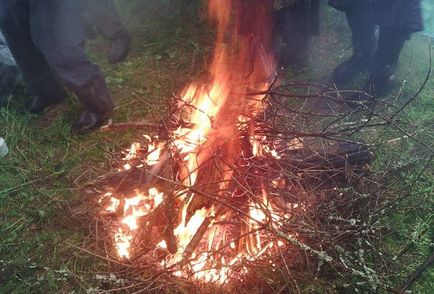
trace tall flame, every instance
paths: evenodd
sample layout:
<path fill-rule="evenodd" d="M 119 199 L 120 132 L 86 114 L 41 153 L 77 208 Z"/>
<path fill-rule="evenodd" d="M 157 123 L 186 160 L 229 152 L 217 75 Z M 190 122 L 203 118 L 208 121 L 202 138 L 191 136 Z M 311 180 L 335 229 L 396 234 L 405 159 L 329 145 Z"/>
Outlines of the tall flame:
<path fill-rule="evenodd" d="M 243 0 L 209 0 L 209 17 L 217 24 L 216 43 L 210 68 L 211 84 L 191 84 L 184 89 L 178 106 L 187 117 L 188 127 L 181 126 L 171 134 L 173 139 L 165 144 L 154 142 L 149 144 L 146 162 L 148 166 L 158 165 L 165 148 L 181 159 L 177 180 L 182 184 L 174 193 L 181 202 L 179 222 L 173 232 L 176 242 L 176 253 L 170 254 L 162 264 L 173 266 L 188 258 L 191 270 L 195 277 L 204 281 L 225 282 L 230 274 L 230 267 L 245 259 L 250 260 L 260 257 L 267 250 L 281 243 L 270 243 L 259 233 L 259 229 L 276 214 L 264 186 L 256 192 L 260 202 L 248 201 L 245 216 L 250 218 L 244 225 L 256 232 L 239 242 L 231 241 L 224 229 L 212 225 L 230 216 L 220 213 L 219 207 L 215 203 L 209 204 L 195 188 L 199 183 L 202 190 L 210 189 L 217 192 L 218 196 L 224 199 L 228 184 L 233 176 L 237 160 L 242 156 L 240 139 L 237 132 L 251 121 L 266 106 L 263 94 L 251 95 L 268 89 L 274 77 L 274 63 L 270 49 L 272 1 L 266 0 L 255 1 Z M 167 196 L 153 186 L 146 195 L 140 194 L 124 200 L 121 224 L 114 236 L 118 255 L 123 258 L 129 258 L 131 254 L 131 246 L 140 225 L 140 218 L 150 213 L 163 203 Z M 278 157 L 278 152 L 260 143 L 252 128 L 245 128 L 249 131 L 248 138 L 252 143 L 251 156 L 262 156 L 265 152 Z M 204 236 L 207 240 L 204 252 L 186 252 L 198 231 L 202 228 L 214 227 Z M 225 150 L 223 154 L 226 170 L 217 174 L 210 160 L 221 148 Z M 236 251 L 241 245 L 235 243 L 244 243 L 246 247 L 230 258 L 212 253 L 224 248 L 225 242 L 229 242 L 228 249 Z M 112 212 L 121 209 L 120 200 L 109 194 L 110 200 L 106 210 Z M 140 146 L 133 145 L 127 158 L 133 157 Z M 165 240 L 158 243 L 157 247 L 163 250 L 169 248 Z M 210 262 L 219 265 L 217 268 L 209 268 Z M 246 268 L 242 267 L 239 272 L 247 272 Z M 174 274 L 183 275 L 181 269 Z M 218 186 L 213 188 L 207 186 Z"/>

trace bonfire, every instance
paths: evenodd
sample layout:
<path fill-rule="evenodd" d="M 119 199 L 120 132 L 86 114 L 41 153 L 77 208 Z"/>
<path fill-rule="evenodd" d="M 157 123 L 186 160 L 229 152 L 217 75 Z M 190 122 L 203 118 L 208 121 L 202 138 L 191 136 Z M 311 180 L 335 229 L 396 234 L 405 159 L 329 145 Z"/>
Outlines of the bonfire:
<path fill-rule="evenodd" d="M 232 280 L 241 280 L 253 267 L 262 264 L 276 268 L 284 266 L 292 246 L 300 247 L 326 262 L 331 262 L 331 257 L 306 245 L 300 236 L 291 229 L 291 217 L 305 213 L 316 202 L 307 198 L 303 199 L 306 181 L 322 182 L 320 174 L 306 180 L 307 166 L 312 168 L 311 172 L 351 165 L 351 153 L 356 154 L 356 165 L 362 165 L 370 160 L 369 149 L 359 144 L 352 144 L 342 157 L 330 158 L 317 152 L 306 153 L 309 140 L 298 134 L 288 133 L 288 115 L 282 100 L 271 99 L 270 92 L 278 83 L 275 65 L 275 54 L 271 49 L 271 9 L 265 1 L 255 1 L 247 7 L 240 7 L 228 0 L 209 0 L 209 17 L 217 26 L 216 40 L 208 84 L 193 83 L 187 86 L 180 96 L 175 99 L 176 107 L 159 125 L 157 134 L 144 136 L 141 142 L 133 143 L 125 155 L 124 164 L 111 188 L 103 192 L 99 200 L 103 218 L 119 260 L 140 263 L 151 263 L 175 276 L 222 284 Z"/>

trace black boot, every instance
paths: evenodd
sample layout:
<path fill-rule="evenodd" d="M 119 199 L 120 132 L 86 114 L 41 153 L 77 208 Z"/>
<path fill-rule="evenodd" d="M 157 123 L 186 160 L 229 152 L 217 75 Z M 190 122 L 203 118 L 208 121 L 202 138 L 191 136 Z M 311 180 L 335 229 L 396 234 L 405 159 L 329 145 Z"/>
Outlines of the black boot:
<path fill-rule="evenodd" d="M 96 129 L 105 123 L 110 117 L 114 107 L 113 103 L 104 80 L 101 75 L 89 83 L 76 91 L 75 92 L 78 97 L 84 105 L 85 109 L 81 114 L 78 120 L 71 126 L 71 132 L 78 135 L 87 133 Z"/>
<path fill-rule="evenodd" d="M 370 104 L 375 103 L 376 99 L 386 95 L 393 87 L 393 82 L 395 77 L 395 73 L 401 51 L 406 40 L 410 36 L 410 32 L 397 28 L 381 28 L 379 42 L 373 65 L 371 67 L 368 79 L 361 91 L 351 96 L 346 99 L 347 104 L 353 107 L 363 104 Z"/>
<path fill-rule="evenodd" d="M 372 64 L 377 45 L 375 30 L 375 24 L 364 16 L 359 14 L 358 8 L 351 8 L 346 11 L 347 20 L 352 32 L 352 37 L 353 55 L 347 60 L 336 67 L 332 74 L 332 82 L 338 86 L 345 85 L 360 73 L 369 69 Z"/>
<path fill-rule="evenodd" d="M 132 39 L 131 35 L 127 32 L 124 33 L 124 34 L 111 40 L 111 49 L 108 58 L 110 63 L 114 64 L 122 61 L 126 58 L 129 53 L 132 40 Z"/>
<path fill-rule="evenodd" d="M 361 72 L 369 70 L 372 63 L 373 55 L 374 51 L 372 45 L 375 44 L 375 39 L 371 39 L 361 40 L 361 39 L 357 41 L 360 43 L 364 43 L 364 46 L 354 46 L 353 51 L 353 55 L 347 60 L 337 66 L 334 70 L 332 74 L 332 82 L 338 86 L 344 85 L 348 83 L 357 76 Z"/>
<path fill-rule="evenodd" d="M 400 28 L 380 28 L 380 35 L 378 49 L 376 53 L 374 63 L 370 71 L 369 80 L 363 89 L 372 96 L 379 97 L 386 95 L 392 88 L 392 83 L 395 77 L 395 73 L 399 58 L 401 52 L 406 40 L 409 38 L 410 34 L 409 32 Z"/>
<path fill-rule="evenodd" d="M 372 97 L 372 99 L 384 96 L 393 88 L 392 85 L 394 78 L 394 76 L 396 65 L 386 65 L 372 72 L 369 75 L 368 80 L 364 86 L 362 91 L 369 95 L 365 97 Z"/>
<path fill-rule="evenodd" d="M 29 101 L 27 101 L 24 107 L 24 112 L 28 112 L 34 114 L 39 114 L 43 112 L 44 110 L 50 106 L 60 103 L 65 99 L 66 95 L 65 91 L 63 94 L 52 96 L 45 96 L 47 95 L 41 96 L 43 95 L 32 96 Z"/>

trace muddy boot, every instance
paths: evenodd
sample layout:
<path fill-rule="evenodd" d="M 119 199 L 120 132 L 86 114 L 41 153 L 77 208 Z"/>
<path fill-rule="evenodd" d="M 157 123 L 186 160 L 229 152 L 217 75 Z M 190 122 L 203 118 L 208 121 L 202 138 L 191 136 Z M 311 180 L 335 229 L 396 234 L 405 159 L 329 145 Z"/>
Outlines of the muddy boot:
<path fill-rule="evenodd" d="M 71 126 L 71 132 L 78 135 L 87 133 L 96 129 L 105 123 L 110 117 L 114 107 L 113 103 L 104 80 L 101 75 L 89 83 L 76 91 L 75 92 L 77 96 L 85 106 L 85 110 L 81 114 L 78 120 Z"/>
<path fill-rule="evenodd" d="M 369 20 L 359 15 L 357 9 L 352 8 L 346 11 L 347 20 L 352 32 L 352 38 L 353 54 L 350 58 L 339 65 L 335 68 L 332 74 L 332 82 L 338 86 L 342 86 L 346 84 L 356 77 L 361 72 L 369 70 L 372 64 L 377 45 L 375 30 L 375 24 Z"/>

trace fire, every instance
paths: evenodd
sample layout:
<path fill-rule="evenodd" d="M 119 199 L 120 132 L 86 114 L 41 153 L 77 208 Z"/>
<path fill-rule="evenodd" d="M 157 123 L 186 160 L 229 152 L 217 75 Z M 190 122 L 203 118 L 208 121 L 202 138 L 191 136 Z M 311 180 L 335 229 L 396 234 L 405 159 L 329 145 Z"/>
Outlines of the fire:
<path fill-rule="evenodd" d="M 114 234 L 115 246 L 118 253 L 119 257 L 124 258 L 129 258 L 130 256 L 130 251 L 132 236 L 125 232 L 120 228 L 119 228 L 118 232 Z"/>
<path fill-rule="evenodd" d="M 139 220 L 153 211 L 163 202 L 164 194 L 155 188 L 150 188 L 147 195 L 144 195 L 139 193 L 133 197 L 123 199 L 123 216 L 120 221 L 120 225 L 114 234 L 115 246 L 117 250 L 119 257 L 124 258 L 130 258 L 130 250 L 132 241 L 136 236 L 137 231 L 139 228 Z M 121 206 L 122 200 L 117 198 L 111 193 L 107 193 L 99 200 L 100 204 L 104 203 L 108 201 L 104 209 L 107 213 L 117 213 Z"/>
<path fill-rule="evenodd" d="M 145 193 L 138 192 L 132 197 L 109 194 L 103 196 L 104 210 L 109 213 L 121 214 L 119 225 L 114 231 L 114 241 L 118 256 L 122 258 L 131 258 L 135 241 L 139 236 L 138 230 L 150 224 L 144 219 L 158 212 L 160 207 L 167 209 L 178 209 L 179 213 L 172 218 L 176 223 L 172 233 L 173 237 L 161 236 L 154 247 L 167 253 L 160 266 L 172 269 L 174 275 L 183 277 L 190 276 L 205 282 L 226 283 L 234 274 L 241 275 L 249 272 L 242 262 L 260 259 L 286 244 L 281 240 L 271 240 L 263 230 L 273 220 L 279 220 L 286 215 L 282 208 L 272 203 L 267 186 L 263 183 L 250 192 L 244 191 L 238 197 L 248 199 L 242 206 L 224 210 L 239 189 L 234 189 L 234 184 L 255 186 L 256 183 L 239 183 L 237 168 L 252 171 L 241 164 L 253 158 L 264 158 L 268 156 L 278 159 L 282 156 L 274 146 L 264 143 L 267 137 L 255 134 L 255 117 L 267 107 L 265 94 L 251 95 L 249 100 L 244 98 L 252 92 L 259 93 L 268 89 L 274 78 L 274 62 L 268 46 L 270 39 L 270 9 L 268 1 L 248 2 L 248 11 L 238 5 L 244 1 L 218 0 L 209 0 L 209 17 L 217 23 L 217 39 L 211 69 L 211 84 L 192 84 L 186 87 L 178 101 L 179 119 L 187 123 L 170 132 L 170 140 L 162 141 L 157 137 L 144 136 L 149 141 L 143 163 L 153 173 L 158 173 L 169 158 L 177 160 L 173 191 L 166 191 L 165 187 L 148 186 Z M 141 144 L 134 142 L 125 157 L 126 162 L 140 157 Z M 235 228 L 236 237 L 226 224 L 239 219 L 240 228 Z M 253 22 L 242 25 L 246 17 L 254 17 Z M 282 185 L 282 179 L 273 179 L 276 185 Z M 245 134 L 246 142 L 241 142 L 240 133 Z M 128 163 L 123 168 L 129 170 L 133 167 Z M 228 32 L 232 38 L 227 38 Z"/>
<path fill-rule="evenodd" d="M 175 229 L 174 233 L 177 238 L 178 247 L 178 251 L 173 258 L 169 262 L 169 264 L 175 264 L 181 261 L 183 257 L 182 255 L 184 251 L 199 228 L 204 220 L 208 212 L 205 208 L 201 210 L 195 212 L 195 213 L 188 223 L 187 223 L 185 219 L 186 215 L 186 210 L 183 211 L 183 220 L 181 224 Z"/>

